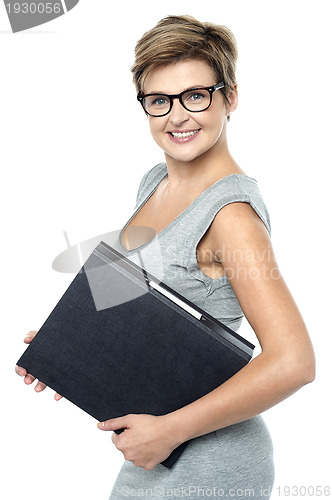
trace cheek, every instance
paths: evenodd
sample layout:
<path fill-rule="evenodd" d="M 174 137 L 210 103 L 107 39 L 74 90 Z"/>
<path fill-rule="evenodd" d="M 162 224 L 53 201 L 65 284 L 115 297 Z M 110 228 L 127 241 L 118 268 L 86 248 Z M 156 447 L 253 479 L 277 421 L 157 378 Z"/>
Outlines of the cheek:
<path fill-rule="evenodd" d="M 156 139 L 158 135 L 156 131 L 155 127 L 154 127 L 150 125 L 150 131 L 152 138 L 156 140 Z"/>
<path fill-rule="evenodd" d="M 163 149 L 164 150 L 166 137 L 165 136 L 165 127 L 166 125 L 165 121 L 160 118 L 158 120 L 154 120 L 150 118 L 149 121 L 149 125 L 151 136 L 157 145 Z"/>
<path fill-rule="evenodd" d="M 203 111 L 201 115 L 197 112 L 197 116 L 194 117 L 196 124 L 210 134 L 214 135 L 219 134 L 223 127 L 224 123 L 225 116 L 223 112 L 221 111 L 219 107 L 215 106 L 214 108 L 211 108 L 204 113 Z"/>
<path fill-rule="evenodd" d="M 164 131 L 165 126 L 164 121 L 161 116 L 159 119 L 152 118 L 154 117 L 149 117 L 149 124 L 151 135 L 154 137 L 156 137 Z"/>
<path fill-rule="evenodd" d="M 221 134 L 225 125 L 226 117 L 225 115 L 218 112 L 219 113 L 215 113 L 211 118 L 209 128 L 210 132 L 212 136 L 219 137 Z"/>

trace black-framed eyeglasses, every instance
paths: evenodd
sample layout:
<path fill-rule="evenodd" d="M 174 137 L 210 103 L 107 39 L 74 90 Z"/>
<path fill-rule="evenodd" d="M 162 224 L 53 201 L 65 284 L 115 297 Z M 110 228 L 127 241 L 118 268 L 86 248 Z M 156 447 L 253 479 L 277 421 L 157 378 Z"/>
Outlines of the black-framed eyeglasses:
<path fill-rule="evenodd" d="M 167 115 L 172 109 L 174 99 L 178 98 L 181 104 L 187 111 L 194 112 L 201 112 L 206 110 L 211 106 L 213 92 L 214 92 L 225 87 L 225 82 L 220 82 L 212 86 L 206 87 L 199 87 L 186 90 L 178 94 L 169 95 L 161 93 L 143 94 L 142 92 L 138 92 L 137 99 L 141 104 L 145 112 L 152 117 L 159 117 Z"/>

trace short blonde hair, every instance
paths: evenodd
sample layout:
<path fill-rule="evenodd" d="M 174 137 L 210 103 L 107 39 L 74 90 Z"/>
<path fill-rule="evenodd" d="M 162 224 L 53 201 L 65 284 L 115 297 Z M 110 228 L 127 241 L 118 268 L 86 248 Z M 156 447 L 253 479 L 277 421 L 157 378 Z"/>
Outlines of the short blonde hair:
<path fill-rule="evenodd" d="M 135 61 L 131 69 L 133 79 L 137 92 L 142 91 L 145 79 L 149 72 L 159 66 L 193 58 L 204 60 L 209 64 L 216 74 L 217 82 L 224 81 L 225 87 L 221 90 L 228 103 L 228 97 L 236 82 L 235 72 L 238 53 L 236 40 L 232 32 L 225 26 L 207 22 L 201 22 L 188 15 L 168 16 L 160 20 L 155 27 L 145 33 L 138 41 L 135 48 Z"/>

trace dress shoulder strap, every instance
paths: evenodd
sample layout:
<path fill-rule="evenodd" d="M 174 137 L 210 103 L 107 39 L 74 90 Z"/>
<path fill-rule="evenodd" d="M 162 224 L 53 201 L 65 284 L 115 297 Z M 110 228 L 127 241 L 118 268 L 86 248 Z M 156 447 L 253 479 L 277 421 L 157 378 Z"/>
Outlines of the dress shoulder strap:
<path fill-rule="evenodd" d="M 243 174 L 232 174 L 219 180 L 211 186 L 197 198 L 196 202 L 187 219 L 182 221 L 183 225 L 182 230 L 185 236 L 184 243 L 188 250 L 186 266 L 194 271 L 198 269 L 196 257 L 196 247 L 203 236 L 208 229 L 217 213 L 225 206 L 231 203 L 238 202 L 244 202 L 249 204 L 260 218 L 264 224 L 271 237 L 271 225 L 269 213 L 255 179 Z"/>
<path fill-rule="evenodd" d="M 136 201 L 135 210 L 141 203 L 152 191 L 161 181 L 167 174 L 167 168 L 166 163 L 159 163 L 145 172 L 140 182 L 137 194 Z"/>

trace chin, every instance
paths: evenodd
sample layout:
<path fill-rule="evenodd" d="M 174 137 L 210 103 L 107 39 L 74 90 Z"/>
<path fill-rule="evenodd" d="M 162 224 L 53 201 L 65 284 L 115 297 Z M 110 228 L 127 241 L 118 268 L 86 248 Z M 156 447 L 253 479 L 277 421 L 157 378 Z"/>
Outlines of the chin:
<path fill-rule="evenodd" d="M 178 153 L 167 151 L 169 150 L 164 150 L 165 154 L 170 157 L 179 162 L 189 162 L 193 161 L 206 152 L 205 150 L 203 151 L 195 151 L 182 152 Z"/>

